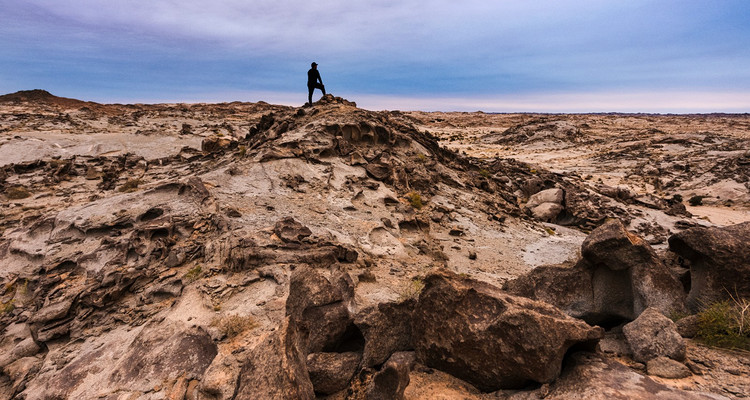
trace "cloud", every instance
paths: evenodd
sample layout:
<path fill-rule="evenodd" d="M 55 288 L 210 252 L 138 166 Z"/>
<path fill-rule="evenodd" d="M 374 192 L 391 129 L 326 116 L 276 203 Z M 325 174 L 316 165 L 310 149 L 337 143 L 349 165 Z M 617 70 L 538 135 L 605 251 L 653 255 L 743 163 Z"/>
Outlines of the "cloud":
<path fill-rule="evenodd" d="M 521 94 L 609 92 L 659 89 L 663 91 L 695 90 L 712 91 L 750 89 L 750 53 L 746 44 L 750 41 L 750 3 L 736 0 L 720 0 L 708 4 L 699 0 L 629 1 L 561 0 L 485 2 L 477 0 L 453 1 L 380 0 L 360 2 L 337 0 L 302 1 L 188 0 L 68 0 L 0 0 L 0 66 L 17 84 L 55 82 L 60 87 L 96 92 L 97 88 L 122 96 L 149 96 L 149 89 L 183 94 L 186 88 L 196 91 L 235 89 L 282 93 L 296 90 L 310 61 L 320 62 L 324 81 L 333 88 L 370 95 L 430 98 L 467 98 Z"/>

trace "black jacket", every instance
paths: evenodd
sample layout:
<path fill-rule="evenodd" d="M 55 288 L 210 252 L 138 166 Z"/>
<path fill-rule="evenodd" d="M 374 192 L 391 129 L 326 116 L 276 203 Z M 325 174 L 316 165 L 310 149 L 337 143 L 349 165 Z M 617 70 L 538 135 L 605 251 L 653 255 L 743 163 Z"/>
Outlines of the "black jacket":
<path fill-rule="evenodd" d="M 321 79 L 319 71 L 316 69 L 311 68 L 308 72 L 308 78 L 307 85 L 310 86 L 314 86 L 319 80 L 322 85 L 322 79 Z"/>

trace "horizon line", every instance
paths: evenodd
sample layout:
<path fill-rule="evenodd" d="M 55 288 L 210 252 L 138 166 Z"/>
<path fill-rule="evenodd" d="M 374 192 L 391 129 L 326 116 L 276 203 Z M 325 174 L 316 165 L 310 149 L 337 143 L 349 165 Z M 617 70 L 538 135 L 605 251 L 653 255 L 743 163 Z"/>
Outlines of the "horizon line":
<path fill-rule="evenodd" d="M 492 114 L 526 113 L 531 114 L 664 114 L 680 115 L 701 114 L 750 114 L 750 92 L 683 91 L 627 92 L 537 93 L 465 96 L 415 96 L 379 95 L 356 93 L 328 93 L 356 103 L 359 108 L 375 111 L 468 112 L 480 112 Z M 32 89 L 46 91 L 54 96 L 103 104 L 209 104 L 239 102 L 251 103 L 264 102 L 269 104 L 296 107 L 304 106 L 306 92 L 255 91 L 233 90 L 187 94 L 183 96 L 158 97 L 154 96 L 103 96 L 79 94 L 57 94 L 44 89 Z"/>

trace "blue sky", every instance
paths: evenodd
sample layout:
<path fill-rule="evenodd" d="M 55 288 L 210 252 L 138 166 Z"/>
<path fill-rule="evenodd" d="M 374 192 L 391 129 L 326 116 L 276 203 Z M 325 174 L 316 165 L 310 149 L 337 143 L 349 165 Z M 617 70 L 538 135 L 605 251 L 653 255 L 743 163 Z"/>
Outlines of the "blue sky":
<path fill-rule="evenodd" d="M 750 112 L 750 0 L 509 1 L 312 0 L 211 0 L 0 0 L 0 94 L 39 87 L 60 96 L 103 102 L 180 102 L 255 101 L 299 105 L 306 101 L 306 71 L 315 60 L 329 92 L 356 102 L 363 108 L 378 109 L 511 112 L 516 111 L 569 112 Z"/>

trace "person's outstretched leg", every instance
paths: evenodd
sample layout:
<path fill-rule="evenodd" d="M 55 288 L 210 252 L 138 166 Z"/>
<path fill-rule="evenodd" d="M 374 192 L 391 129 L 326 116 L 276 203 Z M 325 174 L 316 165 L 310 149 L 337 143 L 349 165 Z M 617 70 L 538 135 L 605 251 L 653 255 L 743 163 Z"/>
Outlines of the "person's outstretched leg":
<path fill-rule="evenodd" d="M 321 83 L 320 88 L 324 96 L 326 95 L 326 91 L 324 85 L 322 84 Z"/>
<path fill-rule="evenodd" d="M 308 104 L 312 105 L 312 97 L 315 87 L 313 86 L 308 86 L 309 91 L 308 98 Z"/>

